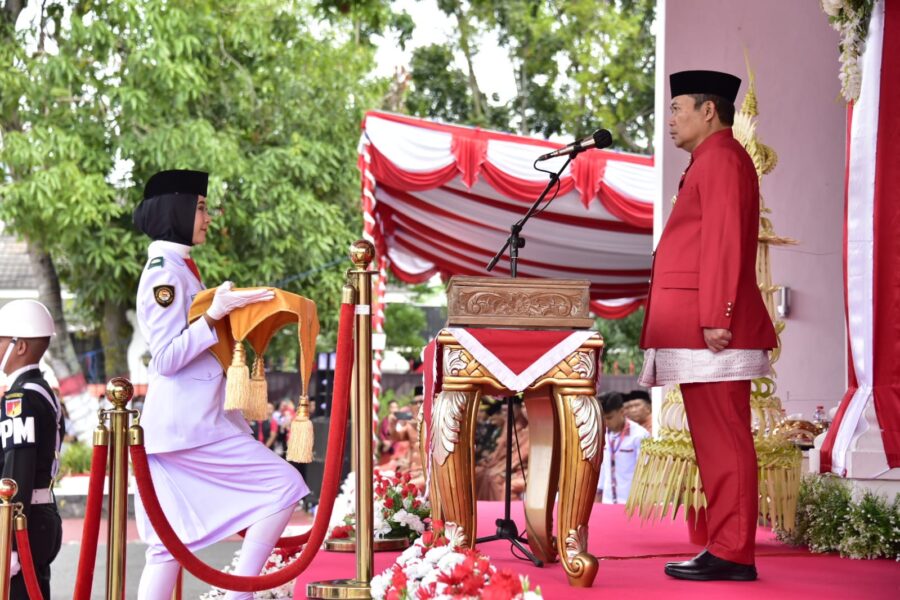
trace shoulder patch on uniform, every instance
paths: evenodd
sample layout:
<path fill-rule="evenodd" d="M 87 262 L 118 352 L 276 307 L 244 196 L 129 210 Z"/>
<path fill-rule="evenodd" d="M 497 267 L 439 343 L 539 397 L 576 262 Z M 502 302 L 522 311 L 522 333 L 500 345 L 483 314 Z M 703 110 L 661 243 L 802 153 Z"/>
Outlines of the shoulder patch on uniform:
<path fill-rule="evenodd" d="M 168 307 L 174 302 L 175 296 L 175 288 L 171 285 L 161 285 L 153 288 L 155 301 L 162 307 Z"/>
<path fill-rule="evenodd" d="M 7 396 L 5 399 L 5 413 L 7 417 L 12 418 L 21 415 L 22 411 L 22 399 L 20 393 L 18 398 L 12 399 Z"/>
<path fill-rule="evenodd" d="M 147 266 L 147 270 L 157 267 L 164 267 L 164 257 L 160 256 L 154 258 L 150 260 Z"/>

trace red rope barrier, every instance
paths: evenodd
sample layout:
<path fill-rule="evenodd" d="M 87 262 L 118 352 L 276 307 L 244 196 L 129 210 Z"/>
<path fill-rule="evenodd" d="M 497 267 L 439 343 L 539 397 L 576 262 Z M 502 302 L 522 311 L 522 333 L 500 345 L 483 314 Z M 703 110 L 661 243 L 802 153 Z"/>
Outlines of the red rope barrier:
<path fill-rule="evenodd" d="M 108 445 L 95 445 L 93 449 L 85 514 L 73 600 L 90 600 L 92 592 L 93 577 L 95 568 L 105 479 L 108 454 Z"/>
<path fill-rule="evenodd" d="M 23 576 L 24 577 L 27 591 L 30 600 L 43 600 L 43 598 L 35 571 L 27 529 L 16 529 L 16 537 L 18 554 Z"/>
<path fill-rule="evenodd" d="M 326 453 L 324 477 L 322 484 L 319 508 L 308 536 L 308 541 L 297 560 L 277 572 L 258 576 L 238 576 L 222 572 L 209 566 L 200 560 L 182 543 L 166 518 L 154 490 L 144 447 L 140 445 L 131 446 L 130 451 L 138 490 L 149 520 L 166 548 L 181 565 L 197 578 L 207 583 L 226 590 L 246 592 L 261 591 L 284 585 L 297 577 L 308 567 L 324 540 L 340 481 L 340 467 L 343 457 L 345 442 L 345 431 L 349 402 L 350 381 L 353 361 L 352 326 L 354 315 L 354 305 L 342 304 L 338 331 L 337 360 L 331 417 L 328 437 L 331 442 Z"/>

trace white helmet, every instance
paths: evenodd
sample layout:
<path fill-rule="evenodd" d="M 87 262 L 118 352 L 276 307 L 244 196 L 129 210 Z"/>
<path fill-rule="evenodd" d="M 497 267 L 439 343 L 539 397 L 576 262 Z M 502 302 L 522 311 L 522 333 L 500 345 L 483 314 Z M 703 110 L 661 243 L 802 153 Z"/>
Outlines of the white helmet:
<path fill-rule="evenodd" d="M 11 301 L 0 308 L 0 336 L 22 338 L 43 338 L 55 335 L 55 327 L 53 318 L 46 306 L 36 300 L 21 299 Z"/>

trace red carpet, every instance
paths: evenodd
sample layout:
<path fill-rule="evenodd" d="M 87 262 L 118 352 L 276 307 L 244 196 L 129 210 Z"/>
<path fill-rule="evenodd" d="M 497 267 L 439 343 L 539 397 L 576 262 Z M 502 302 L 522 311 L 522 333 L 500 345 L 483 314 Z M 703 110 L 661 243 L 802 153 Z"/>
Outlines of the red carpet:
<path fill-rule="evenodd" d="M 807 598 L 817 600 L 859 598 L 870 600 L 900 598 L 900 565 L 890 560 L 860 561 L 840 558 L 836 555 L 819 555 L 779 543 L 768 529 L 759 528 L 757 535 L 757 562 L 760 578 L 757 582 L 686 582 L 671 579 L 663 574 L 664 562 L 695 556 L 701 549 L 688 543 L 685 522 L 680 518 L 642 526 L 638 520 L 630 521 L 625 517 L 623 507 L 597 504 L 592 514 L 590 551 L 602 560 L 593 588 L 579 589 L 569 587 L 562 567 L 558 562 L 540 569 L 511 556 L 508 542 L 494 542 L 480 545 L 479 549 L 489 555 L 497 567 L 527 575 L 534 586 L 539 584 L 546 599 L 566 599 L 575 594 L 580 598 L 703 599 L 756 599 Z M 355 558 L 353 554 L 323 552 L 315 559 L 312 569 L 298 579 L 294 598 L 305 598 L 306 582 L 351 577 L 355 576 Z M 494 520 L 502 515 L 502 502 L 479 502 L 479 535 L 486 536 L 495 532 Z M 375 557 L 375 572 L 379 573 L 391 565 L 399 553 L 377 553 Z M 512 517 L 520 527 L 525 528 L 521 504 L 514 503 Z"/>

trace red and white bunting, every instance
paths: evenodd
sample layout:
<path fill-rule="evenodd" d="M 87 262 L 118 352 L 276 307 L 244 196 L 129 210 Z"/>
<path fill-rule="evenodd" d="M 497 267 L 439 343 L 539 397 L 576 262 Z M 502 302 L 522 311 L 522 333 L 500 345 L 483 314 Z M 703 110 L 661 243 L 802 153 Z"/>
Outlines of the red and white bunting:
<path fill-rule="evenodd" d="M 846 303 L 851 361 L 849 367 L 849 385 L 820 451 L 820 471 L 847 476 L 848 455 L 868 426 L 864 414 L 867 406 L 873 403 L 889 468 L 900 467 L 900 359 L 900 322 L 897 308 L 900 304 L 900 238 L 897 234 L 897 225 L 900 221 L 900 148 L 896 145 L 900 135 L 900 40 L 900 0 L 879 0 L 874 7 L 864 53 L 861 59 L 862 85 L 859 99 L 848 111 L 847 177 L 846 189 L 845 262 Z"/>

